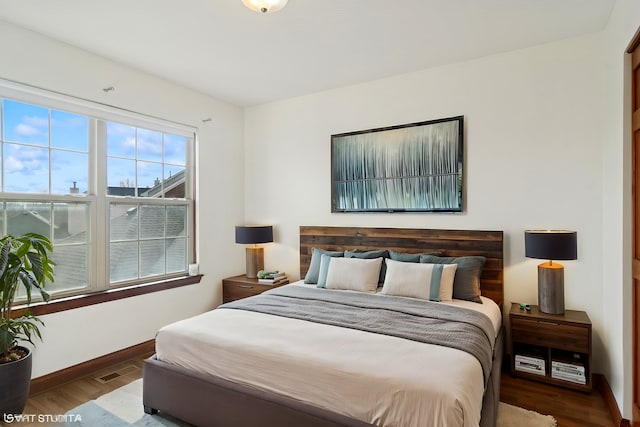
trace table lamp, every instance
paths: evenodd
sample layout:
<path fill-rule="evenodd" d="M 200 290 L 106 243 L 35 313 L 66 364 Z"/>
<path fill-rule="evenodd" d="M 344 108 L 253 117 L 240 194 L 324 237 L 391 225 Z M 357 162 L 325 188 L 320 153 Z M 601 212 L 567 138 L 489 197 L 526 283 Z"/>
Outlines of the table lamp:
<path fill-rule="evenodd" d="M 577 260 L 577 235 L 576 231 L 558 230 L 525 230 L 525 257 L 550 260 L 538 265 L 538 305 L 541 312 L 549 314 L 564 314 L 564 268 L 562 264 L 554 263 L 553 260 Z"/>
<path fill-rule="evenodd" d="M 247 278 L 257 278 L 257 271 L 264 269 L 264 249 L 255 245 L 263 243 L 273 242 L 273 231 L 272 226 L 235 226 L 236 243 L 254 245 L 246 248 L 246 274 Z"/>

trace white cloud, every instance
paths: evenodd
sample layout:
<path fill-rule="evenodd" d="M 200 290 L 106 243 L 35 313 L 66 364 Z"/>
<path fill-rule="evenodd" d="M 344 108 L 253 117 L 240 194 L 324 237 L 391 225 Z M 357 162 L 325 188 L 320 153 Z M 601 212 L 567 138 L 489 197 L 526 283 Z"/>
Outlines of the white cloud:
<path fill-rule="evenodd" d="M 24 137 L 31 137 L 38 136 L 44 134 L 38 128 L 24 123 L 21 123 L 15 127 L 15 134 Z"/>

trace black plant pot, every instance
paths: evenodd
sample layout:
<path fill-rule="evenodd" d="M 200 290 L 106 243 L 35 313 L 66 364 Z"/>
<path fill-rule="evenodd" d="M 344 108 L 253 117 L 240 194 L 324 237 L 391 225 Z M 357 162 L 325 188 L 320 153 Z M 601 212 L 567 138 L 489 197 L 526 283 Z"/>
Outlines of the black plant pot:
<path fill-rule="evenodd" d="M 0 413 L 4 420 L 4 414 L 21 414 L 28 398 L 30 385 L 32 366 L 32 352 L 28 349 L 24 347 L 20 347 L 28 353 L 26 357 L 12 362 L 0 364 Z"/>

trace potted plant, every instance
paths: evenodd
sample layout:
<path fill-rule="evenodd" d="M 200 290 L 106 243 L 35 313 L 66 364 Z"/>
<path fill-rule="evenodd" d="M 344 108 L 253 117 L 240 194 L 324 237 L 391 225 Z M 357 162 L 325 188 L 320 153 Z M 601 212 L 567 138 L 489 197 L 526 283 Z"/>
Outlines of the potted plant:
<path fill-rule="evenodd" d="M 39 292 L 44 301 L 49 301 L 49 294 L 43 289 L 47 281 L 53 282 L 53 261 L 48 257 L 53 248 L 50 240 L 42 235 L 28 233 L 19 237 L 6 235 L 0 239 L 0 414 L 21 414 L 28 398 L 31 375 L 31 351 L 26 347 L 20 346 L 19 342 L 28 342 L 33 345 L 33 337 L 42 338 L 38 327 L 44 323 L 27 309 L 31 303 L 34 291 Z M 12 318 L 12 306 L 19 289 L 24 289 L 27 310 L 21 317 Z"/>

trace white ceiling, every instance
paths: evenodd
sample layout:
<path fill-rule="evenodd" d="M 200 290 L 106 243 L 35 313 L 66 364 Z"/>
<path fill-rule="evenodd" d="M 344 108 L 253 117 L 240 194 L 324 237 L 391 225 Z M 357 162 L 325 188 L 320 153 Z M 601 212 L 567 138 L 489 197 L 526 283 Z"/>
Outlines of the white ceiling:
<path fill-rule="evenodd" d="M 248 10 L 240 0 L 0 0 L 1 19 L 240 106 L 248 106 L 301 95 L 540 44 L 602 30 L 616 0 L 291 0 L 282 11 L 264 15 Z"/>

